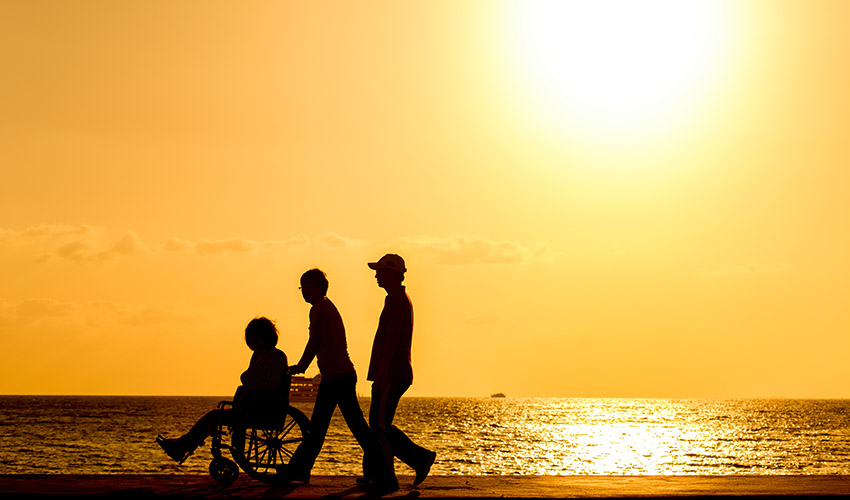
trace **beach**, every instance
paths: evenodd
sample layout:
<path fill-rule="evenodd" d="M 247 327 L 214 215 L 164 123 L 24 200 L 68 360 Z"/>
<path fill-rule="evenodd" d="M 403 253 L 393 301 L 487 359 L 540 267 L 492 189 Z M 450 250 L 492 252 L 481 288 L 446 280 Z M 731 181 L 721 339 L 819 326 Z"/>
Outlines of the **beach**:
<path fill-rule="evenodd" d="M 401 490 L 383 498 L 627 498 L 777 496 L 850 496 L 850 476 L 800 475 L 776 476 L 590 476 L 431 476 L 418 487 L 412 486 L 412 477 L 400 476 Z M 145 498 L 149 497 L 196 498 L 276 498 L 358 498 L 367 496 L 355 485 L 356 476 L 314 476 L 309 484 L 270 486 L 242 475 L 229 487 L 220 487 L 209 476 L 197 475 L 1 475 L 0 480 L 0 495 L 31 498 L 48 497 L 97 496 L 101 498 Z"/>

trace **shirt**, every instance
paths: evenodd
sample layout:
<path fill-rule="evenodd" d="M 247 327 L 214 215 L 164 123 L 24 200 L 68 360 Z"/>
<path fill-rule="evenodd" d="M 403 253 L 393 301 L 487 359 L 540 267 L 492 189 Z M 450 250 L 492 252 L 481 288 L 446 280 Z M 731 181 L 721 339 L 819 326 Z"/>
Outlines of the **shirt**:
<path fill-rule="evenodd" d="M 305 369 L 312 361 L 313 357 L 317 357 L 317 363 L 324 382 L 325 381 L 354 372 L 354 366 L 349 357 L 344 325 L 340 314 L 329 298 L 325 297 L 311 307 L 310 314 L 309 340 L 299 365 Z"/>
<path fill-rule="evenodd" d="M 288 366 L 286 354 L 276 348 L 254 351 L 247 370 L 243 372 L 240 378 L 243 385 L 247 387 L 258 387 L 274 389 L 279 389 L 284 376 L 288 373 Z"/>
<path fill-rule="evenodd" d="M 413 379 L 413 373 L 411 361 L 411 354 L 413 323 L 413 310 L 411 301 L 403 285 L 399 289 L 389 292 L 386 298 L 373 344 L 367 379 L 373 381 L 383 380 L 411 384 Z"/>

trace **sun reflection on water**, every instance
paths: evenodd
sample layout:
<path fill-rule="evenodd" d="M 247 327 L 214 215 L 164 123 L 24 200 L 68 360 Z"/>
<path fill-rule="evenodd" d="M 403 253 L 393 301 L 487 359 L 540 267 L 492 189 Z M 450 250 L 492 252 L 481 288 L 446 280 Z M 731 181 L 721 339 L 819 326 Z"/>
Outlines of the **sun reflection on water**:
<path fill-rule="evenodd" d="M 438 452 L 432 474 L 658 475 L 675 474 L 850 474 L 850 400 L 714 400 L 491 398 L 403 398 L 394 422 L 415 442 Z M 153 442 L 155 434 L 178 435 L 221 398 L 117 397 L 6 397 L 0 408 L 0 422 L 15 422 L 0 428 L 0 473 L 147 473 L 206 474 L 210 459 L 208 451 L 198 452 L 180 466 L 167 459 Z M 358 475 L 362 472 L 362 452 L 340 413 L 336 412 L 313 474 Z M 397 474 L 408 474 L 413 470 L 397 461 Z M 305 403 L 301 409 L 309 414 L 312 406 Z M 368 412 L 369 399 L 360 402 Z"/>
<path fill-rule="evenodd" d="M 444 450 L 442 456 L 454 457 L 442 473 L 463 474 L 627 474 L 631 475 L 698 474 L 740 474 L 835 473 L 845 470 L 848 445 L 848 421 L 840 402 L 835 404 L 811 402 L 761 401 L 594 399 L 515 399 L 506 401 L 464 400 L 454 402 L 452 422 L 440 431 L 436 425 L 433 436 Z M 829 441 L 812 433 L 829 432 L 836 441 L 832 453 Z"/>
<path fill-rule="evenodd" d="M 652 413 L 647 413 L 640 403 L 635 401 L 621 402 L 614 400 L 606 401 L 601 405 L 597 399 L 594 403 L 580 401 L 571 403 L 569 409 L 560 404 L 553 417 L 528 421 L 528 432 L 538 437 L 537 448 L 545 450 L 541 461 L 533 469 L 534 474 L 557 474 L 570 473 L 593 474 L 660 474 L 669 473 L 669 465 L 678 447 L 682 435 L 698 429 L 685 429 L 670 422 L 677 417 L 675 409 L 670 407 L 654 408 Z"/>

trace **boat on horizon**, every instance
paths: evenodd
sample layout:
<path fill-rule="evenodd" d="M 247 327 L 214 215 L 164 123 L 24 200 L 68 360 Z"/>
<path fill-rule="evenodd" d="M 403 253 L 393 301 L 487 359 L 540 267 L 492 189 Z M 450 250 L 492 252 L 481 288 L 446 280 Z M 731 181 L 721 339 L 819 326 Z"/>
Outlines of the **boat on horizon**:
<path fill-rule="evenodd" d="M 302 376 L 292 376 L 291 380 L 289 396 L 290 402 L 294 402 L 298 403 L 305 402 L 315 402 L 322 376 L 319 374 L 311 378 Z"/>
<path fill-rule="evenodd" d="M 506 398 L 506 396 L 504 393 L 498 392 L 499 393 L 494 393 L 489 397 L 494 398 Z"/>

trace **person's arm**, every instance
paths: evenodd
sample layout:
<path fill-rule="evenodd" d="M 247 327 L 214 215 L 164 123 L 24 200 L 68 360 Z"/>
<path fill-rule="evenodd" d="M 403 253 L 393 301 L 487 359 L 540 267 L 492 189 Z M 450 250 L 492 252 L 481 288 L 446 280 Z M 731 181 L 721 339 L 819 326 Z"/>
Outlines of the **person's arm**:
<path fill-rule="evenodd" d="M 304 373 L 317 355 L 320 342 L 325 338 L 329 323 L 327 315 L 321 312 L 314 313 L 311 309 L 310 318 L 309 339 L 301 358 L 298 363 L 290 368 L 290 373 L 295 374 Z"/>

